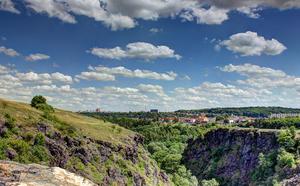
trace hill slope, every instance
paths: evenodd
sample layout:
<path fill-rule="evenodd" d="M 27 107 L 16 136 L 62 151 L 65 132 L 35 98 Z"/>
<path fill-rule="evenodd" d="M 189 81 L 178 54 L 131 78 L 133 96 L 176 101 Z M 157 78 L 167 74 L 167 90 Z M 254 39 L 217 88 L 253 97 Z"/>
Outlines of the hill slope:
<path fill-rule="evenodd" d="M 102 185 L 127 185 L 170 185 L 168 178 L 164 173 L 160 171 L 155 162 L 148 157 L 148 153 L 142 147 L 143 138 L 137 134 L 133 132 L 108 122 L 84 116 L 71 112 L 56 109 L 54 113 L 48 114 L 33 108 L 27 104 L 8 101 L 0 99 L 0 159 L 5 160 L 11 160 L 23 163 L 36 163 L 51 166 L 57 166 L 78 174 Z"/>

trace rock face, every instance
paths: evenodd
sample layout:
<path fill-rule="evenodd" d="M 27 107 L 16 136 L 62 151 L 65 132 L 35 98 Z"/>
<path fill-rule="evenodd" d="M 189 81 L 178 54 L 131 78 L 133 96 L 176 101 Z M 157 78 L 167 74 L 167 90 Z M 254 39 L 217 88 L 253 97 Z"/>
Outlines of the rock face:
<path fill-rule="evenodd" d="M 8 161 L 0 161 L 0 185 L 12 186 L 16 185 L 29 186 L 54 186 L 58 185 L 63 186 L 97 186 L 93 182 L 82 177 L 69 172 L 63 169 L 56 167 L 52 168 L 35 164 L 26 165 L 14 162 Z"/>
<path fill-rule="evenodd" d="M 208 132 L 203 139 L 190 140 L 184 154 L 184 162 L 188 169 L 196 176 L 198 180 L 214 178 L 218 178 L 223 184 L 230 185 L 247 185 L 251 184 L 251 174 L 252 172 L 258 164 L 259 158 L 258 160 L 259 153 L 268 154 L 275 151 L 279 148 L 275 132 L 252 130 L 224 129 L 219 129 Z"/>
<path fill-rule="evenodd" d="M 143 139 L 140 135 L 136 134 L 125 140 L 123 144 L 115 144 L 105 141 L 97 140 L 84 136 L 74 136 L 65 134 L 55 128 L 52 124 L 44 123 L 38 123 L 30 129 L 33 134 L 43 136 L 44 141 L 39 147 L 45 150 L 46 153 L 40 156 L 47 156 L 46 160 L 36 163 L 42 163 L 50 167 L 59 167 L 63 169 L 49 168 L 36 165 L 29 165 L 27 166 L 9 162 L 1 162 L 1 166 L 5 171 L 0 172 L 0 181 L 13 182 L 29 183 L 26 185 L 46 185 L 40 184 L 44 180 L 51 185 L 64 185 L 62 184 L 56 184 L 59 179 L 66 180 L 64 183 L 81 185 L 92 183 L 84 180 L 84 178 L 91 180 L 98 185 L 106 186 L 113 185 L 123 186 L 130 185 L 138 186 L 157 185 L 170 185 L 171 183 L 168 177 L 160 170 L 155 162 L 150 158 L 148 152 L 142 147 Z M 5 160 L 20 161 L 17 158 L 20 152 L 12 148 L 4 148 Z M 10 138 L 16 137 L 12 141 L 18 140 L 18 142 L 24 144 L 28 137 L 26 137 L 26 131 L 21 131 L 24 129 L 19 127 L 20 132 L 20 136 L 14 136 Z M 1 131 L 6 131 L 5 123 L 0 121 L 0 139 L 2 136 Z M 36 144 L 35 139 L 30 139 L 28 143 Z M 82 177 L 77 177 L 73 174 L 64 171 L 64 169 Z M 5 176 L 7 172 L 11 176 L 2 178 L 1 174 Z M 70 183 L 66 181 L 70 179 Z"/>

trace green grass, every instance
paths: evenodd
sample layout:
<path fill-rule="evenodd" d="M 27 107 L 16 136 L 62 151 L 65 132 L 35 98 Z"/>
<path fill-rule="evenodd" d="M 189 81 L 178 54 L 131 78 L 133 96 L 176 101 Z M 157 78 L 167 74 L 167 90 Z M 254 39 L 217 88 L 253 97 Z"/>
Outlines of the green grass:
<path fill-rule="evenodd" d="M 131 142 L 129 137 L 134 135 L 135 133 L 126 129 L 111 123 L 101 120 L 81 115 L 73 112 L 55 109 L 54 115 L 59 121 L 77 129 L 81 134 L 92 138 L 98 140 L 106 141 L 115 144 L 126 144 Z M 22 127 L 29 127 L 39 122 L 43 117 L 43 112 L 32 107 L 28 104 L 0 99 L 0 120 L 4 120 L 6 114 L 13 116 L 16 121 L 16 124 Z"/>

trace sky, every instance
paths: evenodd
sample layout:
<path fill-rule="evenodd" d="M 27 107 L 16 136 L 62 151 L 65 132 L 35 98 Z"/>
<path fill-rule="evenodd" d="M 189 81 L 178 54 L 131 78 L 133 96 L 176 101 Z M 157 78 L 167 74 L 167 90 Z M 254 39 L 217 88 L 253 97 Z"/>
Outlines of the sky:
<path fill-rule="evenodd" d="M 44 95 L 49 103 L 56 107 L 75 111 L 99 108 L 105 111 L 141 111 L 155 109 L 162 111 L 172 111 L 180 109 L 194 109 L 220 107 L 263 106 L 278 106 L 300 108 L 300 63 L 299 59 L 300 45 L 300 1 L 295 0 L 180 0 L 25 0 L 0 0 L 0 97 L 29 103 L 34 95 Z"/>

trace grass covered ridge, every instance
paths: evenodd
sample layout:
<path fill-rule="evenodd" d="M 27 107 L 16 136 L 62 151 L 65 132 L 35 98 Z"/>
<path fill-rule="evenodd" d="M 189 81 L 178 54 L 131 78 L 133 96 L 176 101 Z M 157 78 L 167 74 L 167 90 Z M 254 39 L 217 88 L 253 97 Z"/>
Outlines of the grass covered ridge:
<path fill-rule="evenodd" d="M 88 136 L 94 139 L 105 141 L 116 144 L 125 143 L 131 142 L 129 137 L 134 135 L 135 133 L 131 131 L 113 124 L 109 122 L 85 116 L 72 112 L 61 110 L 56 108 L 53 114 L 57 119 L 66 124 L 79 130 L 83 135 Z M 24 127 L 29 127 L 36 123 L 40 122 L 43 118 L 43 112 L 32 107 L 28 104 L 0 99 L 0 120 L 4 120 L 6 114 L 13 116 L 17 125 Z"/>

